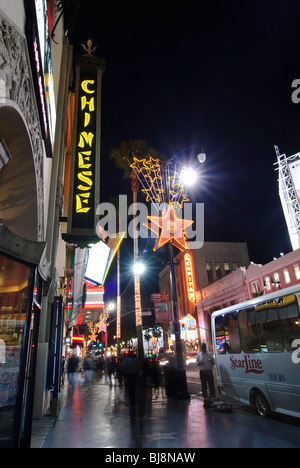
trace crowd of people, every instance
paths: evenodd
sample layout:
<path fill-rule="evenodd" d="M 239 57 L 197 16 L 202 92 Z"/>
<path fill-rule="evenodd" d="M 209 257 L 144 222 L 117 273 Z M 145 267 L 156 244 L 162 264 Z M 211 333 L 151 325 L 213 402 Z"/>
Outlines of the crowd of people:
<path fill-rule="evenodd" d="M 84 358 L 80 360 L 74 351 L 69 356 L 67 360 L 63 360 L 61 372 L 61 385 L 64 386 L 66 373 L 68 377 L 69 392 L 73 393 L 77 382 L 78 373 L 81 372 L 84 376 L 85 384 L 90 394 L 93 390 L 93 383 L 95 379 L 104 379 L 108 380 L 109 386 L 117 385 L 122 388 L 125 383 L 128 394 L 130 405 L 135 405 L 136 391 L 137 387 L 144 388 L 154 388 L 156 392 L 162 384 L 163 376 L 161 368 L 157 359 L 144 358 L 141 362 L 137 357 L 136 352 L 131 352 L 119 358 L 112 356 L 105 358 L 93 358 L 90 354 L 86 354 Z M 198 354 L 196 362 L 199 368 L 199 373 L 205 405 L 207 401 L 215 398 L 215 389 L 214 384 L 213 369 L 215 362 L 213 355 L 207 351 L 206 345 L 202 344 L 200 353 Z"/>
<path fill-rule="evenodd" d="M 79 372 L 83 375 L 88 392 L 92 394 L 93 386 L 93 381 L 102 379 L 108 380 L 110 387 L 117 385 L 122 388 L 125 384 L 128 394 L 130 404 L 134 404 L 136 391 L 137 386 L 141 387 L 158 389 L 161 384 L 162 376 L 161 370 L 157 359 L 152 359 L 146 358 L 140 363 L 135 352 L 131 352 L 119 358 L 112 356 L 105 358 L 94 358 L 87 353 L 84 358 L 80 359 L 75 352 L 71 352 L 67 359 L 63 359 L 61 373 L 61 385 L 65 386 L 65 378 L 67 374 L 69 390 L 73 394 L 77 383 Z"/>

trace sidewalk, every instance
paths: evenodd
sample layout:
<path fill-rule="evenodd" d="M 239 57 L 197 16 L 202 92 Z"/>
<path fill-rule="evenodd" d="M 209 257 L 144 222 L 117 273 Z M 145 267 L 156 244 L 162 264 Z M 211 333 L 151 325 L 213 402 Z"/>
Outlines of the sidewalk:
<path fill-rule="evenodd" d="M 178 443 L 182 429 L 182 419 L 191 401 L 168 400 L 165 394 L 165 389 L 161 388 L 156 392 L 151 389 L 142 389 L 137 391 L 136 406 L 130 407 L 125 389 L 118 386 L 110 386 L 103 380 L 94 385 L 93 394 L 89 395 L 87 389 L 80 382 L 72 397 L 68 389 L 63 390 L 61 409 L 54 425 L 52 418 L 48 418 L 48 431 L 47 440 L 42 444 L 42 448 L 129 448 L 170 447 L 179 448 Z M 198 401 L 199 407 L 204 404 Z"/>
<path fill-rule="evenodd" d="M 299 428 L 286 426 L 276 421 L 259 418 L 253 414 L 237 410 L 230 414 L 204 411 L 202 398 L 194 396 L 189 400 L 168 399 L 165 395 L 165 389 L 160 389 L 157 395 L 151 389 L 138 392 L 135 408 L 130 408 L 125 391 L 117 386 L 111 387 L 103 380 L 94 385 L 94 393 L 90 396 L 81 381 L 72 396 L 67 388 L 63 391 L 61 399 L 61 409 L 56 420 L 48 418 L 34 424 L 32 447 L 55 448 L 86 448 L 129 449 L 137 448 L 166 449 L 209 448 L 299 447 Z"/>

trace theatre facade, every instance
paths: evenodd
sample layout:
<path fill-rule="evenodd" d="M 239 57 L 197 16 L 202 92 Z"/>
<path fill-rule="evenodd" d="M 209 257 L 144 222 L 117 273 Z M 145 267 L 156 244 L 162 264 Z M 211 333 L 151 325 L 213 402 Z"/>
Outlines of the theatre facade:
<path fill-rule="evenodd" d="M 54 1 L 42 0 L 2 0 L 0 7 L 0 422 L 0 447 L 27 447 L 30 443 L 32 414 L 35 410 L 34 391 L 38 381 L 45 387 L 46 376 L 43 369 L 47 367 L 50 317 L 56 300 L 49 301 L 49 294 L 53 293 L 53 248 L 57 232 L 49 226 L 57 203 L 56 190 L 57 180 L 53 191 L 53 174 L 59 162 L 62 134 L 55 129 L 65 99 L 59 100 L 59 92 L 62 76 L 68 74 L 68 60 L 63 61 L 69 54 L 69 47 L 64 38 L 62 22 L 57 29 L 57 44 L 52 43 L 49 32 L 55 19 Z"/>

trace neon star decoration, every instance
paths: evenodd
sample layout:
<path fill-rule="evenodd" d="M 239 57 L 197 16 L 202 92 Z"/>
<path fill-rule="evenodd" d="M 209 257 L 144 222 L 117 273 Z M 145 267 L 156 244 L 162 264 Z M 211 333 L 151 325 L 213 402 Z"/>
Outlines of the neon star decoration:
<path fill-rule="evenodd" d="M 189 199 L 186 192 L 184 184 L 182 181 L 182 177 L 181 175 L 188 169 L 184 166 L 182 170 L 180 175 L 177 171 L 175 171 L 173 176 L 168 177 L 169 182 L 170 192 L 170 204 L 176 204 L 175 209 L 179 209 L 182 208 L 184 203 L 189 201 Z"/>
<path fill-rule="evenodd" d="M 92 322 L 91 322 L 87 324 L 88 326 L 89 331 L 91 334 L 89 337 L 90 341 L 95 342 L 96 342 L 97 338 L 97 336 L 99 333 L 99 325 Z"/>
<path fill-rule="evenodd" d="M 187 246 L 186 241 L 185 230 L 193 224 L 193 220 L 187 220 L 178 218 L 174 210 L 173 204 L 169 204 L 168 209 L 165 215 L 160 217 L 150 216 L 147 218 L 152 222 L 144 225 L 147 227 L 158 235 L 160 228 L 160 235 L 156 240 L 155 245 L 153 250 L 156 251 L 157 250 L 169 242 L 169 241 L 181 251 L 186 250 Z"/>
<path fill-rule="evenodd" d="M 155 159 L 151 156 L 147 159 L 143 159 L 139 160 L 138 158 L 134 157 L 133 162 L 130 167 L 135 171 L 143 188 L 141 191 L 146 195 L 146 202 L 158 203 L 158 204 L 163 202 L 163 195 L 164 191 L 162 182 L 161 169 L 160 163 L 159 159 Z"/>
<path fill-rule="evenodd" d="M 133 162 L 130 167 L 134 170 L 143 188 L 141 190 L 146 196 L 146 201 L 161 206 L 158 208 L 162 209 L 162 204 L 166 202 L 162 171 L 160 160 L 156 159 L 151 156 L 143 159 L 139 159 L 134 156 L 133 158 Z M 184 203 L 189 201 L 184 184 L 182 183 L 181 176 L 176 170 L 172 177 L 167 177 L 167 182 L 170 195 L 170 204 L 174 204 L 175 213 L 182 208 Z M 181 170 L 184 171 L 185 167 Z"/>

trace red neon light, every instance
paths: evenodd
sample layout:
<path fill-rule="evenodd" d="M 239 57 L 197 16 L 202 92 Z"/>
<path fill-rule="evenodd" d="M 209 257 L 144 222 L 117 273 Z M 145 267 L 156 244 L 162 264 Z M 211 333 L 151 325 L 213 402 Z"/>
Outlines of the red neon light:
<path fill-rule="evenodd" d="M 76 336 L 73 336 L 72 340 L 75 341 L 84 342 L 85 340 L 85 338 Z"/>
<path fill-rule="evenodd" d="M 90 293 L 94 293 L 99 292 L 104 293 L 105 291 L 104 287 L 102 286 L 98 286 L 100 287 L 87 287 L 87 292 Z"/>
<path fill-rule="evenodd" d="M 90 304 L 88 303 L 86 304 L 84 309 L 86 310 L 87 309 L 93 310 L 100 309 L 104 309 L 104 304 Z"/>
<path fill-rule="evenodd" d="M 192 263 L 192 259 L 191 255 L 187 253 L 184 257 L 186 274 L 187 287 L 188 291 L 188 297 L 190 302 L 194 303 L 196 298 L 195 293 L 195 286 L 193 268 Z"/>

